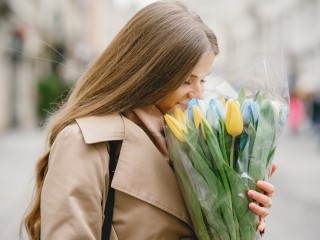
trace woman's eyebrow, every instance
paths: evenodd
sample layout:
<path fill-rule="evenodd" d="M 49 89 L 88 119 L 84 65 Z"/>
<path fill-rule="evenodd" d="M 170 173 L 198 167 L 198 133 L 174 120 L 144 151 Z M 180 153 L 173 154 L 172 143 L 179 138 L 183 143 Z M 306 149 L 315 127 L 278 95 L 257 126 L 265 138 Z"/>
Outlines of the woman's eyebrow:
<path fill-rule="evenodd" d="M 191 77 L 194 78 L 202 78 L 207 76 L 211 74 L 211 72 L 207 73 L 199 73 L 199 75 L 191 74 Z"/>

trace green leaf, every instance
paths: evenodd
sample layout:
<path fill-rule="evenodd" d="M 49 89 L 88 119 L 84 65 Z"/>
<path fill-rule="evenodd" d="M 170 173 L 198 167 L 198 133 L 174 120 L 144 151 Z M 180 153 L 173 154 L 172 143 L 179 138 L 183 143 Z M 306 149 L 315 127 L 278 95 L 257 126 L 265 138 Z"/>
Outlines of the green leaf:
<path fill-rule="evenodd" d="M 212 166 L 212 156 L 208 156 L 211 155 L 208 151 L 208 149 L 207 145 L 204 141 L 201 131 L 197 130 L 194 125 L 194 124 L 189 122 L 188 121 L 187 126 L 189 133 L 184 135 L 186 140 L 189 145 L 192 144 L 192 145 L 198 153 L 199 154 L 201 155 L 202 159 L 205 159 L 208 166 Z"/>
<path fill-rule="evenodd" d="M 219 119 L 219 143 L 221 150 L 225 163 L 229 163 L 230 152 L 231 144 L 231 137 L 227 132 L 224 121 L 221 119 Z"/>
<path fill-rule="evenodd" d="M 208 146 L 206 141 L 205 141 L 203 137 L 199 137 L 199 140 L 200 146 L 205 156 L 206 161 L 211 167 L 216 168 L 216 166 L 214 164 L 213 158 L 211 154 Z"/>
<path fill-rule="evenodd" d="M 259 105 L 259 107 L 261 107 L 263 100 L 262 96 L 261 95 L 260 91 L 256 94 L 255 99 L 255 100 Z"/>
<path fill-rule="evenodd" d="M 276 146 L 274 146 L 270 151 L 269 156 L 268 154 L 267 167 L 267 173 L 265 174 L 268 174 L 271 169 L 272 165 L 272 160 L 274 156 L 276 150 Z M 267 175 L 266 178 L 268 177 Z"/>
<path fill-rule="evenodd" d="M 188 210 L 191 214 L 190 215 L 193 223 L 198 235 L 199 239 L 210 240 L 209 231 L 206 227 L 203 216 L 201 207 L 199 203 L 198 198 L 194 190 L 195 190 L 193 180 L 191 176 L 196 174 L 192 167 L 191 161 L 186 157 L 188 160 L 185 159 L 181 153 L 185 147 L 185 143 L 181 143 L 175 138 L 171 132 L 169 132 L 169 137 L 172 144 L 170 151 L 170 155 L 181 191 L 187 204 Z"/>
<path fill-rule="evenodd" d="M 246 98 L 246 96 L 245 91 L 243 87 L 241 87 L 238 95 L 238 100 L 240 104 L 240 109 L 243 103 Z"/>
<path fill-rule="evenodd" d="M 204 125 L 204 129 L 207 139 L 208 144 L 211 154 L 212 154 L 216 164 L 221 180 L 223 187 L 226 192 L 227 196 L 225 200 L 224 200 L 228 205 L 232 212 L 232 201 L 231 192 L 229 184 L 224 167 L 224 165 L 227 165 L 224 160 L 221 151 L 217 137 L 214 135 L 206 125 Z M 230 235 L 230 239 L 236 239 L 236 230 L 235 225 L 236 223 L 234 222 L 233 213 L 227 212 L 228 208 L 224 208 L 225 216 L 225 221 L 228 227 Z"/>
<path fill-rule="evenodd" d="M 227 174 L 228 179 L 230 183 L 232 196 L 233 207 L 234 213 L 238 221 L 241 238 L 240 237 L 237 239 L 254 239 L 255 234 L 257 230 L 257 224 L 256 219 L 257 215 L 249 209 L 248 204 L 253 201 L 247 196 L 247 192 L 249 188 L 245 181 L 233 170 L 229 166 L 225 165 L 224 167 Z"/>
<path fill-rule="evenodd" d="M 223 217 L 226 215 L 231 215 L 232 211 L 226 203 L 220 201 L 228 196 L 227 195 L 221 183 L 220 177 L 216 175 L 212 168 L 207 165 L 207 161 L 202 157 L 196 149 L 197 147 L 189 141 L 192 138 L 187 138 L 187 144 L 189 144 L 189 154 L 193 160 L 193 168 L 189 163 L 188 167 L 188 171 L 192 180 L 193 188 L 196 193 L 197 197 L 197 201 L 199 201 L 202 210 L 204 214 L 204 217 L 208 224 L 214 228 L 217 232 L 211 232 L 212 235 L 217 234 L 223 239 L 227 239 L 228 234 Z M 180 159 L 184 159 L 187 157 L 182 157 L 180 152 Z M 184 163 L 187 165 L 187 162 Z"/>
<path fill-rule="evenodd" d="M 268 162 L 269 154 L 274 145 L 274 143 L 276 132 L 276 114 L 269 99 L 265 99 L 262 103 L 260 108 L 260 112 L 258 124 L 256 133 L 250 156 L 249 163 L 249 175 L 255 182 L 258 180 L 262 180 L 265 178 L 266 170 Z"/>
<path fill-rule="evenodd" d="M 250 138 L 248 134 L 244 132 L 242 133 L 240 140 L 240 149 L 237 164 L 236 172 L 239 174 L 246 173 L 248 172 L 249 160 L 249 146 Z"/>
<path fill-rule="evenodd" d="M 249 164 L 249 157 L 252 153 L 253 146 L 256 134 L 256 131 L 251 122 L 245 129 L 242 134 L 240 140 L 240 149 L 238 161 L 238 165 L 237 172 L 240 174 L 244 173 L 248 174 Z M 247 183 L 248 179 L 246 179 Z"/>
<path fill-rule="evenodd" d="M 249 136 L 246 130 L 246 128 L 241 135 L 240 138 L 240 146 L 239 151 L 242 152 L 246 146 L 248 142 L 249 138 Z"/>
<path fill-rule="evenodd" d="M 207 183 L 199 181 L 202 178 L 198 178 L 198 182 L 196 179 L 197 174 L 192 174 L 195 184 L 195 190 L 197 194 L 199 203 L 200 203 L 202 210 L 204 214 L 205 222 L 206 220 L 211 228 L 215 230 L 214 233 L 211 229 L 211 236 L 216 234 L 222 239 L 229 239 L 229 232 L 225 223 L 224 217 L 227 213 L 231 214 L 231 210 L 225 201 L 220 201 L 226 197 L 226 193 L 221 183 L 219 178 L 213 173 Z"/>

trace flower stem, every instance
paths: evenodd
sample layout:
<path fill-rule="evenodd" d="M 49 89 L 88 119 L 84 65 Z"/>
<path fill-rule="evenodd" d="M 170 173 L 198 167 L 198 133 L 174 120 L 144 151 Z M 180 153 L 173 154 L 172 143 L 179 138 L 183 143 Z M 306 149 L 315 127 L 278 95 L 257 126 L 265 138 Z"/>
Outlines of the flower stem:
<path fill-rule="evenodd" d="M 232 140 L 230 152 L 230 166 L 233 170 L 234 166 L 234 150 L 235 140 L 235 136 L 232 136 Z"/>

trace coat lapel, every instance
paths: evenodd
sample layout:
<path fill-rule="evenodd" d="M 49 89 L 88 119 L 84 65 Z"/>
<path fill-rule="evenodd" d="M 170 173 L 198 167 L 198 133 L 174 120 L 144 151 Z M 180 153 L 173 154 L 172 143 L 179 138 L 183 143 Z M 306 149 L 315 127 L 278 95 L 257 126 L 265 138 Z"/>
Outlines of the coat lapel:
<path fill-rule="evenodd" d="M 113 188 L 123 192 L 148 203 L 169 213 L 180 219 L 186 223 L 191 227 L 192 225 L 173 170 L 147 135 L 140 127 L 126 118 L 116 114 L 103 117 L 94 117 L 79 119 L 77 121 L 83 133 L 85 140 L 88 144 L 105 141 L 116 140 L 123 140 L 122 146 L 112 184 Z"/>

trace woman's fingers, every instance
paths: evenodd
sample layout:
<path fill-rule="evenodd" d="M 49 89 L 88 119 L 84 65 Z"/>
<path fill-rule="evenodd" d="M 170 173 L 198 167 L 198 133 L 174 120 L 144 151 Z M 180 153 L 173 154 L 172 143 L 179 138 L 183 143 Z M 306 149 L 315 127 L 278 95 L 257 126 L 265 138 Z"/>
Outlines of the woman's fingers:
<path fill-rule="evenodd" d="M 248 196 L 254 200 L 261 205 L 260 208 L 270 208 L 272 206 L 272 202 L 271 198 L 266 195 L 260 193 L 253 190 L 249 190 L 248 192 Z M 263 216 L 260 214 L 259 214 L 259 215 Z"/>
<path fill-rule="evenodd" d="M 256 203 L 252 202 L 249 205 L 249 207 L 252 211 L 258 215 L 263 218 L 267 217 L 269 213 L 269 208 L 257 205 Z"/>
<path fill-rule="evenodd" d="M 270 207 L 271 208 L 272 204 L 272 200 L 271 198 L 275 190 L 275 187 L 271 184 L 265 181 L 261 180 L 257 182 L 257 186 L 262 190 L 264 191 L 264 194 L 258 192 L 253 190 L 249 190 L 247 195 L 258 203 L 252 202 L 248 205 L 250 209 L 259 216 L 260 221 L 258 225 L 258 231 L 262 233 L 263 231 L 264 233 L 265 225 L 265 218 L 268 216 L 269 212 Z M 273 175 L 278 166 L 278 164 L 273 162 L 272 167 L 268 177 L 270 177 Z"/>
<path fill-rule="evenodd" d="M 273 163 L 272 166 L 271 170 L 268 177 L 270 178 L 274 173 L 278 166 L 278 164 L 277 163 Z"/>
<path fill-rule="evenodd" d="M 249 190 L 248 192 L 248 196 L 258 203 L 251 202 L 248 207 L 254 212 L 260 216 L 261 218 L 265 218 L 269 213 L 269 209 L 272 205 L 272 201 L 271 197 L 274 191 L 274 186 L 271 184 L 267 182 L 263 181 L 257 181 L 257 186 L 264 191 L 264 194 L 258 192 L 253 190 Z"/>
<path fill-rule="evenodd" d="M 261 233 L 263 233 L 265 229 L 266 225 L 265 220 L 264 218 L 260 217 L 260 221 L 258 227 L 258 231 Z"/>
<path fill-rule="evenodd" d="M 265 195 L 269 196 L 267 197 L 272 197 L 273 193 L 274 193 L 275 189 L 274 185 L 270 183 L 265 181 L 259 180 L 257 183 L 257 185 L 260 189 L 264 191 Z"/>

